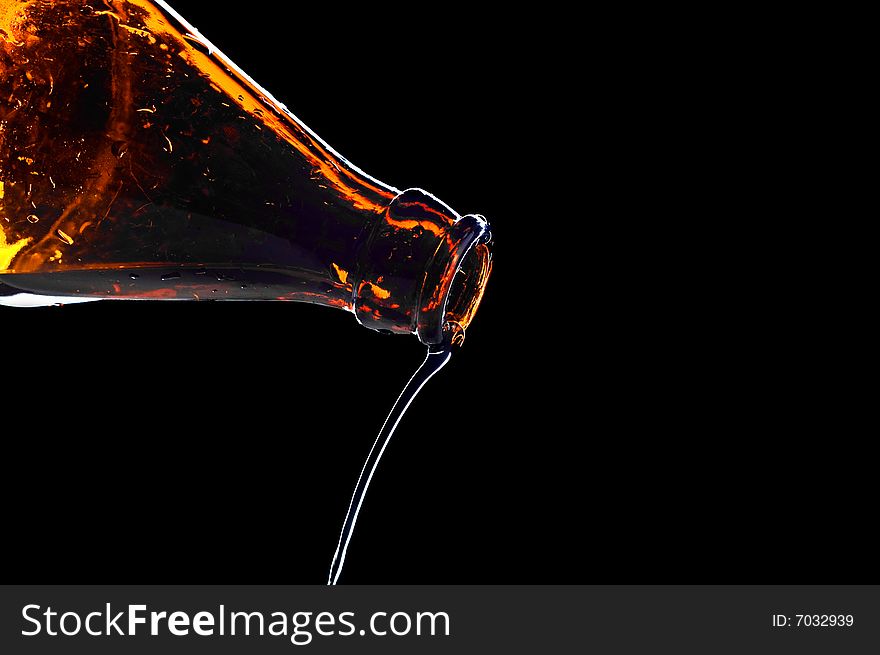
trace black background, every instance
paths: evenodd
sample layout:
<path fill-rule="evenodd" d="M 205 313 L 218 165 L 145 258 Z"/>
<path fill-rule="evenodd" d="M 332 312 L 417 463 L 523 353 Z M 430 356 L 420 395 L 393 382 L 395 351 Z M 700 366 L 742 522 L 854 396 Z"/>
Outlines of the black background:
<path fill-rule="evenodd" d="M 744 239 L 752 224 L 736 222 L 728 195 L 709 196 L 675 144 L 633 140 L 632 132 L 668 129 L 656 116 L 670 100 L 662 86 L 634 89 L 617 49 L 596 53 L 586 42 L 554 43 L 556 17 L 494 15 L 448 4 L 427 17 L 371 6 L 241 3 L 239 11 L 179 0 L 173 6 L 331 145 L 368 173 L 398 188 L 425 187 L 461 213 L 480 212 L 491 221 L 496 239 L 495 271 L 464 347 L 418 399 L 386 452 L 361 515 L 342 580 L 350 583 L 858 582 L 872 569 L 867 535 L 870 482 L 853 463 L 861 458 L 848 429 L 829 419 L 830 407 L 800 392 L 815 359 L 783 312 L 793 278 L 759 264 L 769 237 Z M 415 338 L 382 336 L 362 328 L 346 313 L 301 304 L 102 303 L 36 310 L 2 310 L 4 423 L 7 574 L 20 582 L 323 583 L 359 466 L 390 405 L 424 353 Z"/>

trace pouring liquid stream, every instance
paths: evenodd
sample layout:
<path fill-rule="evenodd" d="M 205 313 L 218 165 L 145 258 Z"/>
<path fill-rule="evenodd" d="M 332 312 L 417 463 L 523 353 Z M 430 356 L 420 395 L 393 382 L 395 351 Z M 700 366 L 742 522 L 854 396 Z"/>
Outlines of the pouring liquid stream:
<path fill-rule="evenodd" d="M 415 398 L 428 381 L 450 361 L 454 347 L 462 342 L 465 332 L 459 325 L 445 330 L 444 343 L 429 347 L 425 359 L 404 387 L 400 395 L 392 407 L 364 463 L 350 502 L 330 568 L 327 585 L 337 584 L 345 562 L 347 552 L 357 519 L 370 483 L 385 450 L 398 425 Z"/>

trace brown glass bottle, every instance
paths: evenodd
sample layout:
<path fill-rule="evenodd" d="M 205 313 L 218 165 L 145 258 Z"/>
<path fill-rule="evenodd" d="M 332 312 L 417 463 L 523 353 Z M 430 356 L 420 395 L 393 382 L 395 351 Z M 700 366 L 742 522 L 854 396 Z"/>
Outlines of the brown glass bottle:
<path fill-rule="evenodd" d="M 347 309 L 369 328 L 417 334 L 424 343 L 439 343 L 444 322 L 453 321 L 466 328 L 477 307 L 490 271 L 489 228 L 481 216 L 461 216 L 429 194 L 416 188 L 401 192 L 370 177 L 342 158 L 160 0 L 108 0 L 102 3 L 79 0 L 0 0 L 0 301 L 20 293 L 54 297 L 160 299 L 298 300 Z"/>

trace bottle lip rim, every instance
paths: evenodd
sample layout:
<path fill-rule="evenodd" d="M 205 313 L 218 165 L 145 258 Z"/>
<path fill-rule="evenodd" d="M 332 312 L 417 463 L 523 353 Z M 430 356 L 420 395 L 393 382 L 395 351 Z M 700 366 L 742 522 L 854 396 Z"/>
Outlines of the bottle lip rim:
<path fill-rule="evenodd" d="M 444 231 L 440 245 L 427 269 L 419 298 L 416 331 L 419 340 L 428 345 L 443 343 L 443 326 L 450 320 L 465 330 L 478 309 L 491 271 L 491 230 L 488 222 L 482 215 L 470 214 L 460 218 Z M 464 289 L 453 299 L 454 282 L 460 270 L 464 271 L 469 281 Z M 448 306 L 451 300 L 456 304 L 452 307 Z M 472 252 L 476 253 L 476 258 L 470 257 Z M 449 247 L 443 247 L 444 241 Z"/>

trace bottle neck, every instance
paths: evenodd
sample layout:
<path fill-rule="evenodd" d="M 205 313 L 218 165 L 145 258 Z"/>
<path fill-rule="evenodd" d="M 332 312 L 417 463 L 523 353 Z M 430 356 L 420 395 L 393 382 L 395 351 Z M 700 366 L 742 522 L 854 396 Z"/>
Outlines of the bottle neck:
<path fill-rule="evenodd" d="M 475 314 L 491 269 L 490 233 L 488 223 L 479 215 L 460 216 L 437 198 L 420 189 L 410 189 L 396 196 L 376 222 L 361 251 L 357 278 L 353 287 L 354 311 L 360 323 L 372 329 L 395 333 L 416 333 L 422 342 L 429 345 L 443 342 L 443 325 L 451 321 L 465 329 Z"/>

